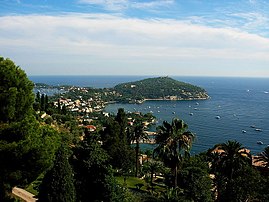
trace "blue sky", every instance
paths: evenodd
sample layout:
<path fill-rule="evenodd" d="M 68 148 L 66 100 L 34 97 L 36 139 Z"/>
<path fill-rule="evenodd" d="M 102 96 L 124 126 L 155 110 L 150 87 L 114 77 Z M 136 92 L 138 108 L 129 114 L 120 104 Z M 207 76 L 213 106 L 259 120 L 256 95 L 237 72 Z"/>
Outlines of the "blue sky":
<path fill-rule="evenodd" d="M 28 75 L 161 75 L 206 76 L 232 76 L 255 77 L 269 77 L 269 0 L 177 0 L 150 0 L 146 1 L 138 0 L 30 0 L 0 0 L 0 55 L 10 58 L 25 70 Z"/>

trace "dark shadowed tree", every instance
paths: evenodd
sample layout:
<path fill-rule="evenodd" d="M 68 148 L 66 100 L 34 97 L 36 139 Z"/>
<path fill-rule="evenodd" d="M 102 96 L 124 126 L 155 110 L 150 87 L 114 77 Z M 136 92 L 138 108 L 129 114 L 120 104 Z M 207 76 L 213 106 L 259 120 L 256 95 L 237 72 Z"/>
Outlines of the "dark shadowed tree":
<path fill-rule="evenodd" d="M 72 162 L 74 172 L 75 184 L 77 196 L 77 201 L 81 202 L 96 201 L 110 201 L 111 196 L 114 189 L 113 186 L 114 186 L 112 178 L 113 178 L 110 167 L 108 163 L 108 159 L 109 157 L 105 151 L 101 147 L 100 143 L 90 137 L 87 136 L 82 142 L 73 149 L 73 153 Z"/>
<path fill-rule="evenodd" d="M 199 156 L 192 156 L 188 161 L 184 161 L 181 172 L 179 174 L 180 178 L 179 176 L 178 182 L 179 186 L 183 191 L 183 195 L 186 200 L 198 202 L 202 202 L 206 201 L 208 202 L 213 201 L 213 192 L 211 191 L 213 188 L 213 182 L 210 178 L 209 172 L 209 168 L 208 164 L 205 159 Z"/>
<path fill-rule="evenodd" d="M 102 136 L 103 146 L 102 146 L 109 155 L 110 156 L 109 161 L 113 168 L 117 169 L 125 173 L 132 169 L 134 164 L 135 158 L 134 153 L 129 144 L 128 144 L 120 138 L 121 130 L 119 123 L 111 118 L 112 119 L 109 119 L 105 125 L 105 129 L 102 133 Z"/>
<path fill-rule="evenodd" d="M 118 111 L 118 112 L 115 118 L 115 121 L 117 121 L 120 127 L 120 130 L 119 137 L 123 143 L 123 144 L 127 144 L 127 133 L 126 135 L 127 128 L 127 124 L 128 122 L 126 114 L 123 108 L 119 108 Z"/>
<path fill-rule="evenodd" d="M 38 197 L 38 201 L 43 202 L 75 202 L 75 191 L 73 175 L 73 171 L 70 165 L 68 160 L 69 156 L 68 149 L 66 146 L 61 146 L 57 152 L 53 167 L 46 173 L 40 186 L 39 191 Z"/>
<path fill-rule="evenodd" d="M 194 137 L 193 133 L 187 131 L 188 125 L 182 120 L 177 119 L 173 119 L 171 124 L 165 121 L 164 120 L 163 125 L 158 128 L 157 134 L 155 139 L 158 146 L 154 151 L 155 155 L 163 161 L 166 166 L 170 168 L 174 176 L 173 185 L 175 187 L 177 187 L 177 180 L 178 170 L 182 162 L 184 157 L 189 157 L 189 153 Z"/>
<path fill-rule="evenodd" d="M 41 107 L 41 111 L 45 111 L 45 96 L 43 93 L 41 96 L 41 105 L 40 103 Z"/>
<path fill-rule="evenodd" d="M 228 142 L 216 145 L 213 149 L 209 150 L 208 154 L 210 157 L 212 165 L 211 167 L 212 171 L 215 176 L 216 193 L 219 201 L 230 201 L 237 197 L 236 195 L 233 195 L 235 188 L 234 186 L 237 178 L 237 181 L 242 180 L 241 175 L 243 174 L 242 170 L 244 170 L 252 165 L 252 160 L 251 155 L 242 145 L 242 144 L 236 141 L 226 141 Z"/>
<path fill-rule="evenodd" d="M 156 174 L 156 173 L 164 171 L 165 168 L 164 167 L 163 163 L 161 161 L 157 161 L 153 159 L 148 160 L 146 163 L 143 164 L 143 172 L 147 175 L 145 176 L 149 175 L 150 179 L 150 184 L 152 192 L 153 194 L 154 186 L 153 182 L 154 178 L 154 174 Z"/>
<path fill-rule="evenodd" d="M 139 163 L 139 159 L 140 145 L 140 141 L 144 141 L 144 140 L 148 139 L 148 137 L 146 133 L 144 131 L 144 124 L 140 121 L 137 122 L 136 121 L 132 129 L 131 127 L 130 133 L 129 131 L 130 139 L 133 141 L 131 142 L 135 142 L 136 160 L 136 165 L 135 176 L 138 177 Z"/>

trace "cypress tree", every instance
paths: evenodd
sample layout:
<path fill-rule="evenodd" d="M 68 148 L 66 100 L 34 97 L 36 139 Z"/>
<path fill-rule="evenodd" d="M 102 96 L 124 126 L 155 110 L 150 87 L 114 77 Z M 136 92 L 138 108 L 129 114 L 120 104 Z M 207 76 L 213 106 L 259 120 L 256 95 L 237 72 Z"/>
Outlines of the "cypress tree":
<path fill-rule="evenodd" d="M 41 111 L 45 111 L 45 96 L 43 93 L 41 96 Z"/>
<path fill-rule="evenodd" d="M 56 158 L 53 167 L 46 173 L 42 182 L 40 186 L 40 188 L 38 196 L 38 201 L 43 202 L 74 202 L 75 200 L 75 189 L 74 185 L 73 172 L 71 167 L 68 161 L 68 157 L 67 148 L 61 146 L 56 155 Z"/>

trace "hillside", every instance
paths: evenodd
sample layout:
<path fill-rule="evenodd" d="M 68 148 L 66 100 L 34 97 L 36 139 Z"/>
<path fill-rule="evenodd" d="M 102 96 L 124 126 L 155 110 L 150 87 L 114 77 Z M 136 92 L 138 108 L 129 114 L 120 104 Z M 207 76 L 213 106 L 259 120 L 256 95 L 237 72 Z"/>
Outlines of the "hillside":
<path fill-rule="evenodd" d="M 207 93 L 203 88 L 186 83 L 175 80 L 169 77 L 160 77 L 156 78 L 150 78 L 134 82 L 123 83 L 118 85 L 113 88 L 122 95 L 121 100 L 140 102 L 146 100 L 191 100 L 208 99 L 209 97 Z"/>

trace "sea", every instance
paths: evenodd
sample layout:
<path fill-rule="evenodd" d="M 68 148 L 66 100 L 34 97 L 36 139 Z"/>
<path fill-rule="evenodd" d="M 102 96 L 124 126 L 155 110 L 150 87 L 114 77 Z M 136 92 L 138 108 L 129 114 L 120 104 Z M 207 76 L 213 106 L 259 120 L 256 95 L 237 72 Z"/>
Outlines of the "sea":
<path fill-rule="evenodd" d="M 117 114 L 118 108 L 123 108 L 127 111 L 134 112 L 153 113 L 157 120 L 157 124 L 149 129 L 153 131 L 165 121 L 171 122 L 173 118 L 178 118 L 183 120 L 188 124 L 189 130 L 195 134 L 195 139 L 190 153 L 195 154 L 206 151 L 210 148 L 219 143 L 223 143 L 229 140 L 235 140 L 241 143 L 245 147 L 250 150 L 252 154 L 257 154 L 263 151 L 269 144 L 269 78 L 246 78 L 224 77 L 190 77 L 170 76 L 174 79 L 202 87 L 208 92 L 210 99 L 206 100 L 192 101 L 147 101 L 142 104 L 122 104 L 118 103 L 108 105 L 105 109 L 106 112 Z M 52 85 L 71 85 L 84 87 L 103 88 L 107 88 L 112 87 L 120 83 L 134 81 L 155 76 L 29 76 L 30 80 L 36 83 L 44 83 Z M 142 145 L 143 149 L 152 149 L 156 145 Z"/>

